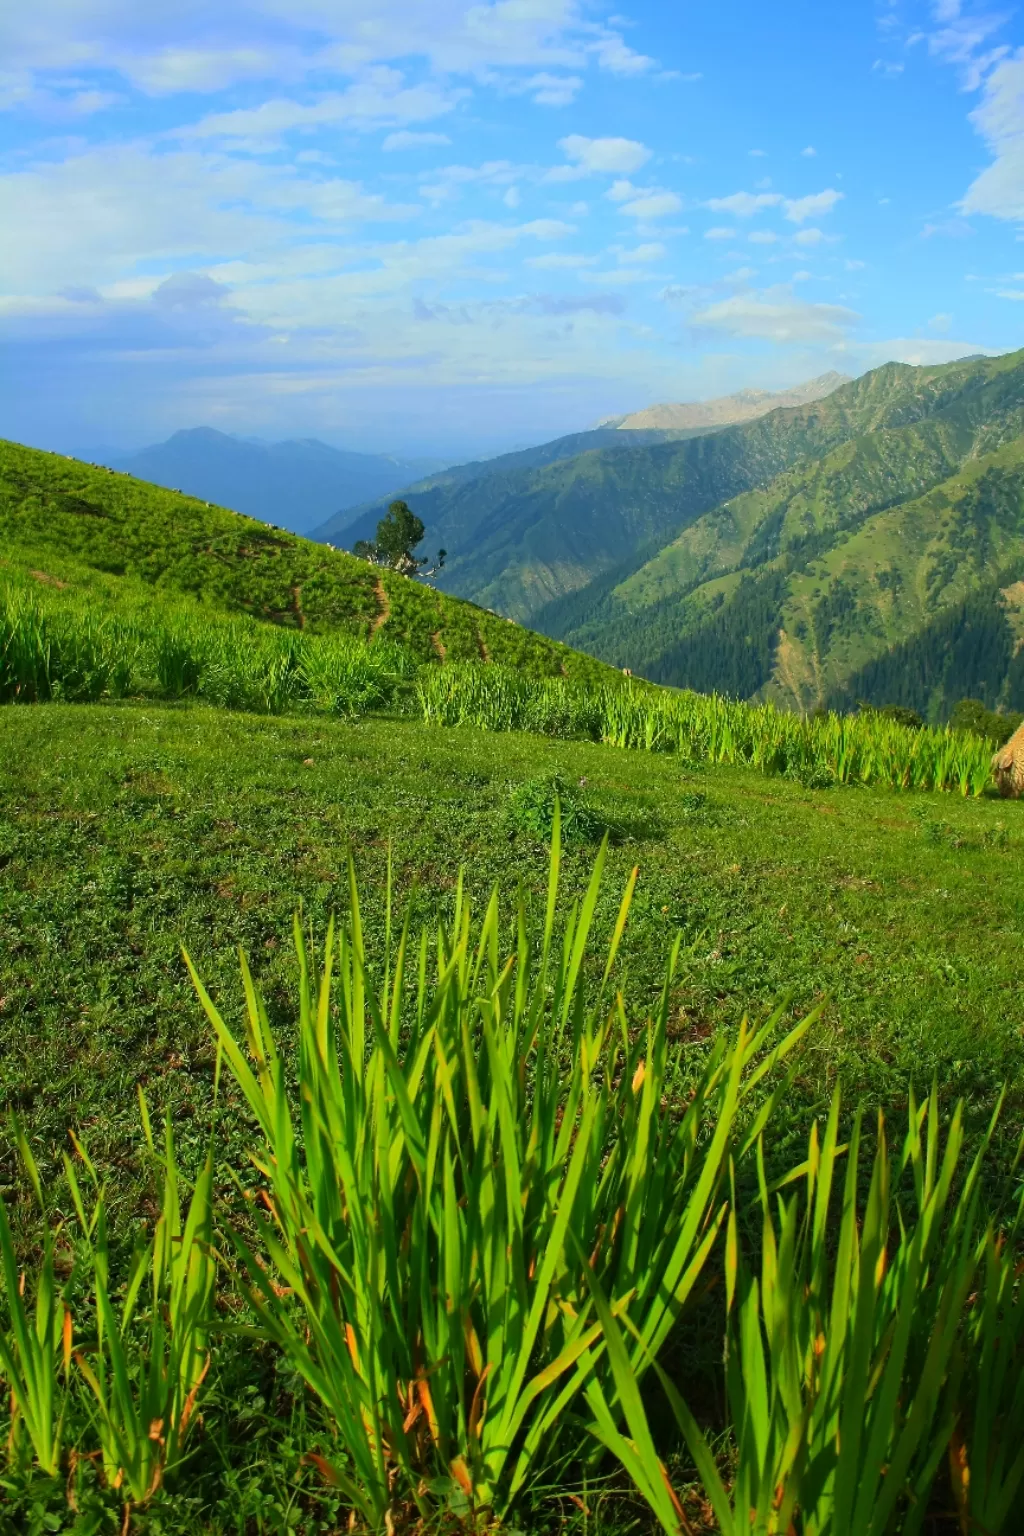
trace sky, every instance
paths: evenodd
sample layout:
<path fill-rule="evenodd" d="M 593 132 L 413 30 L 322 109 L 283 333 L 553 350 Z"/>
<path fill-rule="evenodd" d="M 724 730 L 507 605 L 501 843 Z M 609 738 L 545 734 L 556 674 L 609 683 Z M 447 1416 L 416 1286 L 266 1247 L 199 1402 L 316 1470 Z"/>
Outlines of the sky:
<path fill-rule="evenodd" d="M 346 448 L 464 458 L 551 438 L 658 401 L 708 399 L 741 388 L 781 389 L 832 369 L 856 375 L 892 359 L 922 364 L 1024 346 L 1024 15 L 986 0 L 671 0 L 386 0 L 34 0 L 0 7 L 0 436 L 84 456 L 134 448 L 195 425 L 270 438 L 315 436 Z"/>

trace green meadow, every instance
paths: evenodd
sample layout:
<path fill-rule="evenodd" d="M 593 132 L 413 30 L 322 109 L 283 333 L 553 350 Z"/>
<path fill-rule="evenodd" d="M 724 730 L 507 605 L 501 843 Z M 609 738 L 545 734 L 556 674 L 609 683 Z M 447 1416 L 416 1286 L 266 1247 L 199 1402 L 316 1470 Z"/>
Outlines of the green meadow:
<path fill-rule="evenodd" d="M 995 795 L 988 742 L 967 732 L 915 729 L 881 713 L 814 718 L 647 686 L 393 573 L 379 592 L 370 567 L 179 497 L 42 455 L 6 451 L 8 532 L 0 623 L 0 1371 L 4 1387 L 0 1531 L 214 1536 L 385 1530 L 837 1536 L 1018 1531 L 1024 1502 L 1024 1297 L 1021 1292 L 1024 1060 L 1019 1001 L 1024 807 Z"/>

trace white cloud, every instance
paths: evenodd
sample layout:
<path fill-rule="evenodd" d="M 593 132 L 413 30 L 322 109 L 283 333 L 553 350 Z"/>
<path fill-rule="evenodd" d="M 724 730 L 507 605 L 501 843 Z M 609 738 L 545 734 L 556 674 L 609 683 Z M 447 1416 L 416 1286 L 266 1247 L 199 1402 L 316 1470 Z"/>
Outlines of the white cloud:
<path fill-rule="evenodd" d="M 421 132 L 405 130 L 401 130 L 387 135 L 380 146 L 384 152 L 395 152 L 411 149 L 450 145 L 451 139 L 443 133 L 425 131 Z"/>
<path fill-rule="evenodd" d="M 535 104 L 556 107 L 571 105 L 583 85 L 583 78 L 577 75 L 556 75 L 542 72 L 528 78 L 523 83 L 521 89 L 530 95 Z"/>
<path fill-rule="evenodd" d="M 600 67 L 616 74 L 625 75 L 633 75 L 643 73 L 655 67 L 655 60 L 638 53 L 628 47 L 619 33 L 608 32 L 590 48 L 596 57 Z"/>
<path fill-rule="evenodd" d="M 643 220 L 658 219 L 681 211 L 683 206 L 682 200 L 675 193 L 653 190 L 622 204 L 621 211 L 635 218 Z"/>
<path fill-rule="evenodd" d="M 695 312 L 690 319 L 695 329 L 714 332 L 735 337 L 764 339 L 780 343 L 834 342 L 859 321 L 859 316 L 854 311 L 838 305 L 811 303 L 795 298 L 788 288 L 782 286 L 755 292 L 736 295 Z"/>
<path fill-rule="evenodd" d="M 879 58 L 873 62 L 872 71 L 886 78 L 896 78 L 904 72 L 905 66 L 902 62 L 890 61 Z"/>
<path fill-rule="evenodd" d="M 990 69 L 1012 51 L 1007 45 L 989 46 L 990 41 L 1009 19 L 1008 13 L 970 9 L 965 15 L 959 0 L 935 0 L 934 19 L 939 25 L 926 35 L 929 52 L 935 57 L 960 69 L 962 88 L 971 91 L 976 90 Z"/>
<path fill-rule="evenodd" d="M 420 193 L 436 206 L 457 197 L 462 189 L 468 186 L 488 186 L 506 188 L 511 186 L 523 177 L 524 167 L 506 160 L 486 162 L 476 166 L 454 164 L 433 169 L 423 174 L 420 186 Z"/>
<path fill-rule="evenodd" d="M 619 75 L 637 74 L 650 69 L 655 62 L 629 48 L 616 28 L 594 23 L 578 0 L 492 0 L 475 4 L 459 0 L 317 0 L 222 0 L 212 11 L 207 0 L 113 0 L 38 0 L 30 6 L 8 5 L 0 8 L 0 56 L 11 70 L 48 70 L 95 67 L 119 73 L 150 94 L 219 90 L 239 82 L 264 79 L 299 81 L 328 70 L 350 73 L 372 63 L 424 58 L 440 75 L 482 78 L 488 73 L 527 69 L 544 72 L 585 70 L 589 62 Z"/>
<path fill-rule="evenodd" d="M 761 158 L 765 157 L 767 152 L 765 150 L 758 148 L 749 150 L 748 153 L 751 157 L 757 158 Z"/>
<path fill-rule="evenodd" d="M 817 153 L 816 149 L 812 146 L 809 145 L 800 152 L 803 157 L 811 158 L 816 157 Z"/>
<path fill-rule="evenodd" d="M 176 130 L 174 136 L 184 141 L 209 139 L 244 142 L 253 147 L 277 148 L 288 133 L 343 126 L 364 130 L 434 119 L 447 113 L 468 93 L 464 90 L 446 90 L 426 83 L 408 87 L 399 71 L 379 67 L 344 91 L 325 94 L 313 102 L 304 103 L 284 98 L 271 99 L 257 107 L 212 114 L 191 125 Z"/>
<path fill-rule="evenodd" d="M 845 194 L 833 189 L 827 189 L 821 192 L 796 199 L 787 199 L 785 203 L 785 217 L 791 222 L 798 224 L 805 222 L 809 218 L 829 213 Z"/>
<path fill-rule="evenodd" d="M 844 263 L 845 270 L 850 271 L 858 271 L 864 269 L 866 264 L 863 260 L 857 259 L 847 259 Z"/>
<path fill-rule="evenodd" d="M 636 186 L 628 179 L 620 178 L 613 182 L 604 195 L 613 202 L 624 202 L 641 194 L 642 189 Z"/>
<path fill-rule="evenodd" d="M 775 232 L 763 231 L 755 231 L 748 235 L 748 241 L 752 243 L 766 245 L 778 243 L 779 237 Z"/>
<path fill-rule="evenodd" d="M 69 282 L 103 284 L 134 274 L 141 263 L 189 260 L 201 265 L 245 250 L 251 261 L 293 244 L 303 220 L 302 238 L 307 242 L 366 221 L 405 220 L 417 212 L 416 205 L 391 203 L 354 182 L 285 165 L 275 166 L 194 150 L 152 154 L 140 145 L 100 145 L 58 162 L 44 162 L 0 176 L 0 204 L 12 226 L 22 231 L 19 240 L 0 243 L 0 282 L 15 292 L 37 293 Z"/>
<path fill-rule="evenodd" d="M 941 332 L 946 332 L 951 328 L 952 322 L 952 315 L 948 313 L 939 313 L 929 318 L 928 325 L 930 329 Z"/>
<path fill-rule="evenodd" d="M 727 213 L 734 217 L 746 219 L 765 209 L 777 206 L 783 202 L 782 196 L 776 193 L 762 192 L 755 194 L 744 192 L 738 192 L 725 197 L 708 199 L 706 206 L 713 211 Z"/>
<path fill-rule="evenodd" d="M 660 242 L 649 242 L 640 245 L 631 250 L 622 250 L 617 253 L 617 259 L 621 264 L 636 263 L 645 263 L 660 260 L 666 256 L 667 250 L 664 244 Z"/>
<path fill-rule="evenodd" d="M 808 248 L 816 246 L 825 242 L 827 238 L 823 231 L 815 227 L 801 230 L 793 237 L 795 244 L 803 248 Z"/>
<path fill-rule="evenodd" d="M 629 286 L 642 282 L 655 280 L 656 275 L 642 268 L 620 267 L 605 271 L 585 271 L 580 273 L 581 278 L 587 283 L 608 287 Z"/>
<path fill-rule="evenodd" d="M 596 256 L 562 252 L 551 252 L 544 255 L 526 258 L 525 266 L 542 270 L 575 270 L 598 264 Z"/>
<path fill-rule="evenodd" d="M 554 219 L 536 219 L 518 227 L 518 232 L 542 240 L 551 240 L 560 239 L 576 232 L 575 226 L 563 221 Z"/>
<path fill-rule="evenodd" d="M 511 209 L 519 207 L 521 200 L 521 193 L 518 186 L 512 185 L 506 192 L 503 198 L 504 204 Z"/>
<path fill-rule="evenodd" d="M 736 237 L 736 230 L 727 227 L 718 226 L 707 229 L 703 237 L 708 240 L 717 241 L 730 240 Z"/>
<path fill-rule="evenodd" d="M 556 168 L 550 179 L 568 179 L 567 173 L 582 175 L 602 173 L 627 175 L 640 169 L 651 157 L 651 151 L 640 142 L 624 138 L 590 138 L 575 133 L 560 140 L 559 144 L 572 166 Z"/>
<path fill-rule="evenodd" d="M 971 184 L 960 206 L 964 215 L 983 214 L 1006 220 L 1024 219 L 1024 48 L 999 62 L 986 79 L 981 100 L 970 118 L 993 155 L 993 161 Z"/>
<path fill-rule="evenodd" d="M 1024 290 L 997 289 L 999 290 L 988 290 L 998 297 L 1006 300 L 1017 301 L 1024 301 Z"/>
<path fill-rule="evenodd" d="M 928 239 L 937 237 L 952 239 L 960 239 L 968 237 L 974 233 L 971 225 L 964 219 L 953 218 L 933 223 L 926 223 L 921 229 L 921 238 Z"/>
<path fill-rule="evenodd" d="M 794 283 L 807 281 L 811 279 L 812 273 L 806 270 L 800 270 L 793 273 L 791 280 Z"/>

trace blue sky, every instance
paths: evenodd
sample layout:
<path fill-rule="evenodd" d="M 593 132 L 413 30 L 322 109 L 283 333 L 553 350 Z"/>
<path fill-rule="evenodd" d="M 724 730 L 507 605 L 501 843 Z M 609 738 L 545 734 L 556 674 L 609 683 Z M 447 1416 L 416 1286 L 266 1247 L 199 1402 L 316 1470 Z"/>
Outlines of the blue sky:
<path fill-rule="evenodd" d="M 318 435 L 340 446 L 464 457 L 554 436 L 656 401 L 705 398 L 744 387 L 780 388 L 833 368 L 856 374 L 892 358 L 921 363 L 1024 344 L 1024 18 L 973 0 L 786 1 L 738 0 L 540 0 L 146 0 L 31 0 L 0 15 L 0 435 L 67 451 L 137 446 L 193 424 L 273 437 Z"/>

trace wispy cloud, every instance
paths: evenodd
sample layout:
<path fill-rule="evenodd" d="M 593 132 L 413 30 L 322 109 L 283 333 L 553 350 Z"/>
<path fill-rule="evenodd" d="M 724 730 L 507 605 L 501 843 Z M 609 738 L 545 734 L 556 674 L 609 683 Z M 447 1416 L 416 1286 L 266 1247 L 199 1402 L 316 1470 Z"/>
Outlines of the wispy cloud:
<path fill-rule="evenodd" d="M 694 312 L 689 319 L 695 329 L 736 337 L 763 339 L 786 344 L 836 341 L 857 324 L 860 318 L 857 313 L 843 306 L 803 301 L 795 297 L 788 287 L 781 286 L 754 292 L 738 294 Z"/>
<path fill-rule="evenodd" d="M 766 209 L 775 207 L 784 202 L 781 194 L 765 192 L 751 193 L 741 191 L 728 196 L 709 199 L 706 206 L 713 211 L 727 213 L 734 217 L 747 219 Z"/>

